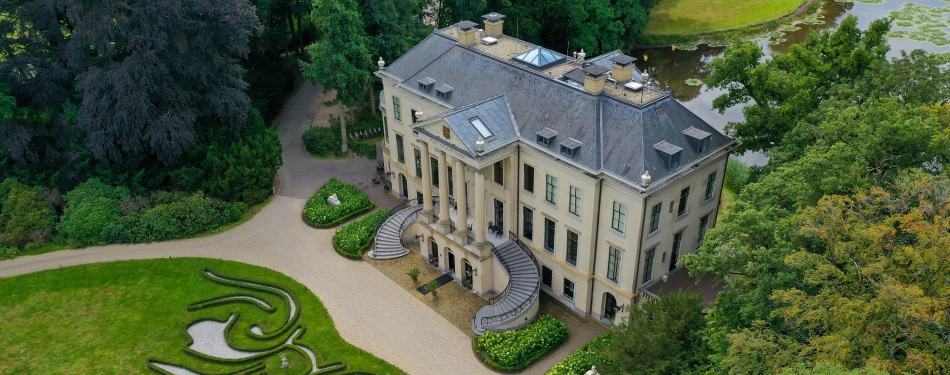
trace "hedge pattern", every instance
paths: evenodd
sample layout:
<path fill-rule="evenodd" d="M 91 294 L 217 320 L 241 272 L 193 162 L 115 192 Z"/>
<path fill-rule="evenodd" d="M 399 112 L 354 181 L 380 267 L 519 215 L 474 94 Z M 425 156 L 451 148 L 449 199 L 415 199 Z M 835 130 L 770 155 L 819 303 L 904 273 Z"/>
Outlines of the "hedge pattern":
<path fill-rule="evenodd" d="M 333 238 L 333 244 L 336 251 L 349 258 L 356 259 L 361 259 L 363 254 L 370 246 L 375 236 L 377 224 L 391 216 L 392 212 L 386 208 L 372 213 L 349 223 L 337 230 Z"/>
<path fill-rule="evenodd" d="M 316 228 L 328 228 L 333 227 L 355 216 L 373 209 L 375 205 L 364 192 L 352 185 L 344 183 L 332 177 L 328 182 L 313 195 L 306 204 L 302 215 L 305 222 L 309 225 Z M 337 194 L 341 204 L 335 207 L 328 205 L 326 201 L 332 194 Z"/>
<path fill-rule="evenodd" d="M 600 346 L 609 346 L 612 342 L 612 337 L 610 332 L 605 332 L 594 339 L 584 346 L 568 356 L 549 370 L 545 375 L 576 375 L 583 374 L 598 362 L 604 362 L 606 358 L 596 353 L 596 349 Z"/>
<path fill-rule="evenodd" d="M 516 330 L 499 333 L 488 332 L 473 340 L 473 348 L 480 359 L 488 366 L 501 371 L 515 372 L 523 370 L 565 342 L 568 336 L 568 329 L 566 325 L 549 315 L 543 315 L 534 323 L 521 330 Z M 488 356 L 482 356 L 483 351 Z"/>

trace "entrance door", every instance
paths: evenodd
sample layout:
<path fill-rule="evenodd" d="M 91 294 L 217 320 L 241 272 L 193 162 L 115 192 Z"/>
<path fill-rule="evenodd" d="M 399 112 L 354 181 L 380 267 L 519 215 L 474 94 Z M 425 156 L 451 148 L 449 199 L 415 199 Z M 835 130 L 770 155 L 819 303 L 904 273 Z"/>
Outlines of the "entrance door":
<path fill-rule="evenodd" d="M 438 266 L 439 255 L 438 250 L 438 246 L 436 242 L 430 238 L 429 243 L 430 241 L 430 246 L 429 263 L 434 266 Z"/>
<path fill-rule="evenodd" d="M 616 315 L 617 306 L 617 302 L 613 295 L 609 293 L 605 293 L 605 297 L 604 312 L 603 317 L 609 320 L 613 321 Z"/>
<path fill-rule="evenodd" d="M 494 212 L 495 224 L 499 232 L 500 233 L 504 233 L 504 203 L 496 199 L 494 201 Z"/>
<path fill-rule="evenodd" d="M 473 270 L 470 264 L 467 259 L 463 260 L 464 270 L 464 279 L 463 284 L 469 286 L 469 287 L 472 285 L 473 281 Z"/>
<path fill-rule="evenodd" d="M 448 262 L 447 267 L 450 273 L 455 273 L 456 270 L 455 259 L 455 258 L 454 254 L 450 251 L 447 251 L 448 257 Z"/>
<path fill-rule="evenodd" d="M 404 199 L 408 199 L 408 190 L 407 181 L 404 175 L 402 174 L 401 174 L 399 175 L 400 179 L 401 189 L 400 193 Z"/>

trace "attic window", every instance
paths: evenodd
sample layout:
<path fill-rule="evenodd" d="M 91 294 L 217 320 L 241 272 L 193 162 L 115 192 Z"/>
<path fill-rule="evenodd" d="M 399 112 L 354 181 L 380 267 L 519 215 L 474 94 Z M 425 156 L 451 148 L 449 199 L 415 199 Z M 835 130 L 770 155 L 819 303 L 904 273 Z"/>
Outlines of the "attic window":
<path fill-rule="evenodd" d="M 694 148 L 698 154 L 700 154 L 708 150 L 710 137 L 710 133 L 700 130 L 694 127 L 687 128 L 683 133 Z"/>
<path fill-rule="evenodd" d="M 667 117 L 667 115 L 664 108 L 658 107 L 655 110 L 655 112 L 658 116 L 662 118 Z"/>
<path fill-rule="evenodd" d="M 568 140 L 560 145 L 560 153 L 572 158 L 576 157 L 579 153 L 579 149 L 582 143 L 572 138 L 568 138 Z"/>
<path fill-rule="evenodd" d="M 667 165 L 668 169 L 673 170 L 679 167 L 680 165 L 681 154 L 682 148 L 666 141 L 662 141 L 654 145 L 655 150 L 659 152 Z"/>
<path fill-rule="evenodd" d="M 435 82 L 435 80 L 431 78 L 427 77 L 423 78 L 418 81 L 419 89 L 421 91 L 428 92 L 431 88 Z"/>
<path fill-rule="evenodd" d="M 441 100 L 446 101 L 449 99 L 450 95 L 453 90 L 453 88 L 444 84 L 443 84 L 436 88 L 436 95 L 437 99 Z"/>
<path fill-rule="evenodd" d="M 484 140 L 486 140 L 494 135 L 491 132 L 484 124 L 479 117 L 474 117 L 469 119 L 470 123 L 474 126 Z"/>
<path fill-rule="evenodd" d="M 554 140 L 557 134 L 557 132 L 547 127 L 546 127 L 537 133 L 537 139 L 536 137 L 538 143 L 545 146 L 545 147 L 549 147 Z"/>

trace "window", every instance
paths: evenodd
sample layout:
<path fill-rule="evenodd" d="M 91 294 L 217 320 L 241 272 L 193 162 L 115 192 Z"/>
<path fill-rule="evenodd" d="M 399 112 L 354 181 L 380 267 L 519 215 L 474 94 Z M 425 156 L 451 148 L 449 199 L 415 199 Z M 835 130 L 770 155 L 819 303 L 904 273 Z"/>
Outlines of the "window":
<path fill-rule="evenodd" d="M 653 265 L 655 254 L 655 248 L 646 251 L 646 256 L 644 262 L 644 273 L 642 283 L 646 283 L 652 279 L 652 275 Z"/>
<path fill-rule="evenodd" d="M 405 158 L 403 144 L 403 137 L 397 133 L 396 137 L 397 149 L 397 158 L 400 163 L 405 164 Z"/>
<path fill-rule="evenodd" d="M 705 233 L 706 233 L 709 215 L 704 215 L 700 220 L 698 235 L 697 242 L 697 249 L 701 247 L 704 241 Z"/>
<path fill-rule="evenodd" d="M 442 91 L 438 91 L 437 89 L 437 99 L 444 100 L 445 100 L 446 96 L 446 93 Z"/>
<path fill-rule="evenodd" d="M 623 233 L 625 229 L 626 206 L 620 203 L 615 201 L 613 204 L 612 227 L 615 230 L 621 233 Z"/>
<path fill-rule="evenodd" d="M 566 278 L 564 278 L 564 282 L 563 295 L 570 300 L 574 301 L 574 292 L 575 286 L 574 282 Z"/>
<path fill-rule="evenodd" d="M 546 200 L 551 203 L 557 205 L 557 191 L 556 193 L 557 185 L 557 178 L 550 175 L 546 175 Z"/>
<path fill-rule="evenodd" d="M 503 227 L 504 217 L 504 203 L 498 199 L 494 199 L 494 220 L 496 227 L 497 225 L 498 230 L 503 231 L 504 225 Z"/>
<path fill-rule="evenodd" d="M 659 221 L 661 213 L 662 206 L 662 202 L 655 205 L 652 209 L 650 225 L 650 229 L 649 233 L 653 233 L 659 229 Z"/>
<path fill-rule="evenodd" d="M 422 91 L 426 91 L 428 90 L 428 86 L 425 84 L 420 82 L 418 85 L 419 85 L 419 90 Z"/>
<path fill-rule="evenodd" d="M 544 218 L 544 249 L 552 253 L 554 252 L 555 242 L 555 222 L 548 218 Z"/>
<path fill-rule="evenodd" d="M 681 191 L 677 214 L 679 216 L 685 215 L 687 211 L 689 192 L 690 194 L 690 186 Z"/>
<path fill-rule="evenodd" d="M 576 266 L 577 261 L 578 245 L 578 234 L 572 231 L 567 230 L 567 248 L 566 259 L 567 263 L 571 264 Z"/>
<path fill-rule="evenodd" d="M 447 173 L 448 183 L 449 195 L 454 196 L 454 186 L 453 170 L 451 166 L 447 166 Z"/>
<path fill-rule="evenodd" d="M 608 266 L 607 271 L 607 278 L 614 282 L 618 282 L 619 278 L 619 274 L 621 255 L 621 250 L 620 250 L 611 246 L 609 248 Z"/>
<path fill-rule="evenodd" d="M 523 207 L 523 230 L 522 237 L 530 241 L 533 241 L 533 211 L 527 207 Z"/>
<path fill-rule="evenodd" d="M 581 190 L 573 186 L 570 186 L 569 207 L 569 212 L 576 216 L 580 216 L 581 194 Z"/>
<path fill-rule="evenodd" d="M 534 167 L 524 163 L 524 180 L 523 184 L 524 190 L 529 192 L 534 193 L 534 179 L 535 181 L 534 172 Z"/>
<path fill-rule="evenodd" d="M 435 187 L 439 188 L 439 166 L 438 159 L 430 156 L 430 166 L 431 184 Z"/>
<path fill-rule="evenodd" d="M 551 141 L 551 138 L 547 138 L 539 134 L 537 136 L 537 142 L 545 146 L 549 146 Z"/>
<path fill-rule="evenodd" d="M 680 160 L 681 152 L 676 152 L 670 156 L 670 164 L 669 168 L 672 170 L 678 168 L 680 164 Z"/>
<path fill-rule="evenodd" d="M 422 177 L 422 167 L 420 150 L 416 148 L 413 149 L 415 164 L 415 171 L 416 177 L 421 179 Z"/>
<path fill-rule="evenodd" d="M 567 146 L 561 144 L 561 148 L 560 152 L 566 156 L 573 158 L 577 155 L 578 148 L 571 148 Z"/>
<path fill-rule="evenodd" d="M 541 283 L 546 286 L 551 287 L 552 287 L 553 271 L 549 268 L 543 265 L 542 264 L 542 268 Z"/>
<path fill-rule="evenodd" d="M 709 175 L 707 179 L 706 188 L 704 194 L 704 200 L 708 200 L 712 198 L 713 194 L 713 191 L 717 175 L 718 173 L 714 172 Z"/>
<path fill-rule="evenodd" d="M 388 118 L 384 116 L 383 118 L 384 132 L 384 136 L 386 143 L 389 143 L 388 130 Z"/>
<path fill-rule="evenodd" d="M 493 182 L 498 184 L 504 186 L 504 161 L 502 160 L 493 164 Z"/>
<path fill-rule="evenodd" d="M 698 153 L 702 153 L 708 149 L 709 139 L 711 138 L 707 137 L 700 140 L 698 147 Z"/>
<path fill-rule="evenodd" d="M 677 262 L 683 236 L 683 230 L 675 234 L 673 238 L 673 242 L 670 269 L 672 270 L 675 266 L 676 262 Z"/>
<path fill-rule="evenodd" d="M 474 126 L 479 133 L 483 139 L 487 139 L 493 136 L 491 132 L 477 116 L 473 118 L 469 119 L 470 123 Z"/>
<path fill-rule="evenodd" d="M 393 115 L 395 120 L 400 121 L 401 121 L 401 105 L 399 97 L 393 96 L 393 111 L 394 109 Z"/>

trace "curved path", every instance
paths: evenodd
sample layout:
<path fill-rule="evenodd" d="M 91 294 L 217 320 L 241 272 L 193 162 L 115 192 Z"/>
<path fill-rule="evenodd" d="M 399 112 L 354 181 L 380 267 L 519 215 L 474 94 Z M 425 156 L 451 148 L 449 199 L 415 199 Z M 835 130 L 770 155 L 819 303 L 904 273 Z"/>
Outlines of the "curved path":
<path fill-rule="evenodd" d="M 321 88 L 305 84 L 286 108 L 278 132 L 284 146 L 284 165 L 280 170 L 280 191 L 267 207 L 248 222 L 226 232 L 207 237 L 150 244 L 115 245 L 59 251 L 0 262 L 0 278 L 66 266 L 118 260 L 174 257 L 202 257 L 226 259 L 262 266 L 282 272 L 305 285 L 320 298 L 333 318 L 336 327 L 344 339 L 399 367 L 410 374 L 492 374 L 471 354 L 471 339 L 439 315 L 367 263 L 347 260 L 336 254 L 331 245 L 333 230 L 314 230 L 302 222 L 300 214 L 307 199 L 331 176 L 351 183 L 350 176 L 370 185 L 377 162 L 361 159 L 339 160 L 313 160 L 303 151 L 300 136 L 309 124 L 323 97 Z M 371 187 L 365 190 L 379 207 L 388 207 L 397 203 L 385 195 L 380 187 Z"/>

